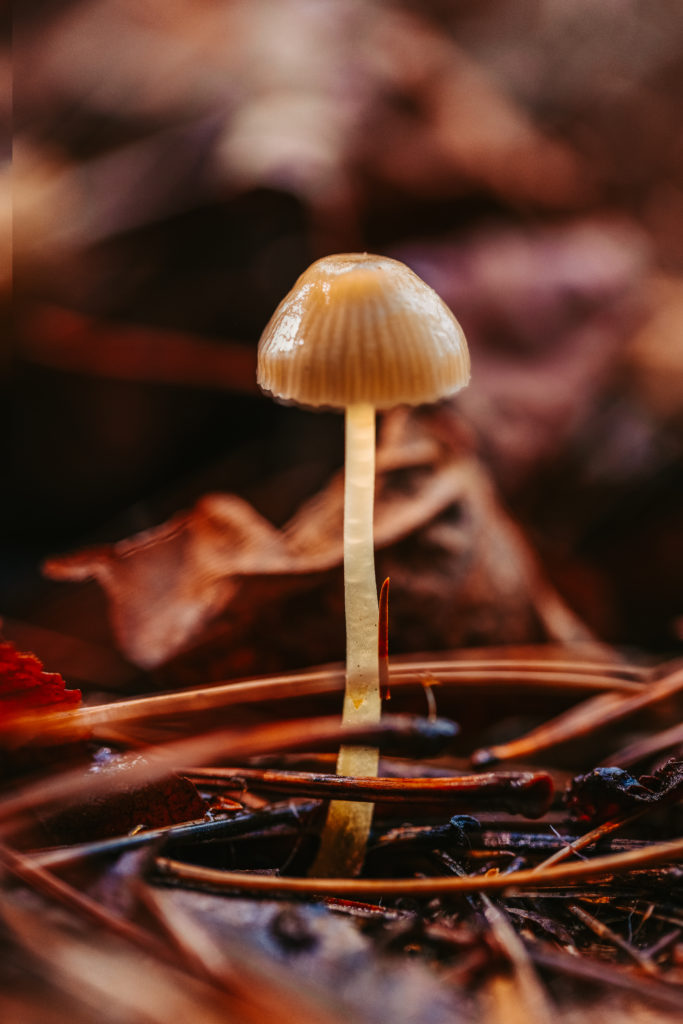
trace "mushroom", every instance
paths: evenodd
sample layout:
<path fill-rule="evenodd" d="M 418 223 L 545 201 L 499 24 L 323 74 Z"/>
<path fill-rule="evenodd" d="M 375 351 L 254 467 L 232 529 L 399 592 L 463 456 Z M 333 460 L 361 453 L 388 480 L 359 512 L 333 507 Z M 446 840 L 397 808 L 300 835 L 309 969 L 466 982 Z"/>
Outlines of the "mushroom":
<path fill-rule="evenodd" d="M 344 573 L 346 628 L 346 681 L 343 722 L 354 725 L 379 722 L 378 603 L 374 564 L 373 523 L 375 460 L 375 412 L 405 403 L 413 405 L 435 402 L 468 384 L 470 365 L 466 340 L 458 322 L 439 296 L 405 265 L 394 259 L 364 253 L 332 255 L 314 262 L 301 276 L 277 308 L 264 331 L 259 344 L 257 377 L 260 388 L 279 400 L 313 408 L 345 410 Z M 323 876 L 357 872 L 361 867 L 372 816 L 372 804 L 332 801 L 313 873 Z M 337 764 L 338 775 L 377 776 L 378 750 L 371 747 L 341 746 Z"/>

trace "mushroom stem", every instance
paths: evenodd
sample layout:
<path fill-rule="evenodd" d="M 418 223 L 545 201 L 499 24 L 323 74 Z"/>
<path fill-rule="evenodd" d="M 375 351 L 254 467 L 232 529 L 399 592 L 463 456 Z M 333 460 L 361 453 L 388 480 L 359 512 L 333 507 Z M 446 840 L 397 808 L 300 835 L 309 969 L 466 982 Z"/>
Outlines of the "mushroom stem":
<path fill-rule="evenodd" d="M 379 722 L 380 711 L 378 637 L 378 601 L 374 561 L 373 517 L 375 477 L 375 409 L 370 404 L 354 404 L 346 409 L 346 439 L 344 517 L 344 575 L 346 630 L 346 686 L 343 715 L 344 724 L 353 725 Z M 377 765 L 377 752 L 372 748 L 347 748 L 360 752 L 356 755 L 340 755 L 340 760 L 351 774 L 375 774 Z M 359 771 L 371 767 L 374 757 L 374 771 Z M 359 753 L 371 749 L 372 755 Z"/>
<path fill-rule="evenodd" d="M 344 569 L 346 632 L 346 683 L 342 723 L 351 726 L 379 722 L 381 712 L 378 646 L 378 603 L 374 561 L 373 518 L 375 471 L 375 409 L 371 404 L 357 403 L 346 408 L 346 436 L 344 514 Z M 319 878 L 356 873 L 362 865 L 374 805 L 344 801 L 331 801 L 319 852 L 312 870 Z M 341 746 L 336 769 L 339 775 L 372 777 L 377 775 L 379 752 L 375 747 Z"/>

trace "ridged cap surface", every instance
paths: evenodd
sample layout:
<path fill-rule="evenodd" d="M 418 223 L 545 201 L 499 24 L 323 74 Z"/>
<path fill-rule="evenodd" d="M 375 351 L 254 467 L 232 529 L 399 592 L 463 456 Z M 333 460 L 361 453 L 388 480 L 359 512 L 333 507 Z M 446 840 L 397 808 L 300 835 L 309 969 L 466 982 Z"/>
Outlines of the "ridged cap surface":
<path fill-rule="evenodd" d="M 468 349 L 461 327 L 441 298 L 404 264 L 393 259 L 366 254 L 340 254 L 319 259 L 304 272 L 272 316 L 259 342 L 257 379 L 260 387 L 279 399 L 313 407 L 343 408 L 354 403 L 369 403 L 380 409 L 404 403 L 413 405 L 432 402 L 457 391 L 469 382 L 470 364 Z"/>

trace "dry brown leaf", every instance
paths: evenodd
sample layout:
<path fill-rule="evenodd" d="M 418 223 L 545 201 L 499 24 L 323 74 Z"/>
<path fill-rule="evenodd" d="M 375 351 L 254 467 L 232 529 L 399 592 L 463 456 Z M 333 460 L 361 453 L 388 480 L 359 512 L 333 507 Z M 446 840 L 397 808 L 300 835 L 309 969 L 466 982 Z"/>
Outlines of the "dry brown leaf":
<path fill-rule="evenodd" d="M 274 528 L 243 500 L 229 495 L 206 496 L 191 511 L 127 541 L 48 561 L 46 571 L 51 578 L 74 581 L 96 579 L 107 593 L 113 625 L 120 648 L 134 663 L 150 668 L 163 663 L 183 649 L 204 640 L 214 619 L 224 624 L 222 641 L 228 653 L 252 647 L 257 659 L 265 630 L 271 654 L 286 650 L 289 659 L 300 664 L 339 656 L 338 639 L 342 625 L 339 581 L 328 579 L 328 570 L 340 568 L 342 555 L 343 475 L 337 475 L 323 491 L 305 504 L 283 530 Z M 447 408 L 420 415 L 398 410 L 386 417 L 379 447 L 375 531 L 379 574 L 392 576 L 392 646 L 399 650 L 451 647 L 466 643 L 588 640 L 588 634 L 546 582 L 524 536 L 501 509 L 485 470 L 472 454 L 457 417 Z M 251 632 L 254 643 L 244 643 Z"/>
<path fill-rule="evenodd" d="M 291 561 L 281 534 L 244 501 L 230 495 L 210 495 L 200 500 L 191 512 L 179 514 L 165 524 L 118 544 L 96 548 L 48 562 L 45 572 L 55 579 L 82 580 L 95 578 L 108 594 L 113 625 L 121 648 L 132 661 L 146 667 L 157 664 L 170 656 L 230 602 L 238 589 L 234 578 L 246 574 L 283 572 L 290 567 Z"/>
<path fill-rule="evenodd" d="M 464 414 L 480 435 L 487 459 L 502 485 L 519 490 L 539 468 L 551 463 L 569 444 L 589 418 L 614 382 L 615 369 L 646 304 L 644 285 L 650 255 L 643 233 L 628 220 L 584 219 L 569 225 L 520 230 L 495 229 L 481 230 L 468 239 L 404 245 L 394 252 L 427 281 L 457 313 L 471 344 L 474 386 L 464 391 L 459 401 Z"/>
<path fill-rule="evenodd" d="M 632 340 L 626 354 L 627 370 L 632 388 L 644 404 L 658 419 L 678 425 L 683 418 L 683 280 L 679 277 L 660 277 L 652 280 L 650 297 L 652 316 Z"/>
<path fill-rule="evenodd" d="M 595 189 L 588 169 L 568 146 L 545 135 L 519 103 L 504 91 L 503 84 L 452 40 L 416 13 L 391 9 L 381 10 L 372 25 L 370 65 L 375 77 L 375 102 L 379 104 L 378 130 L 366 133 L 367 162 L 382 180 L 418 193 L 456 194 L 475 184 L 513 201 L 526 200 L 542 206 L 575 206 L 585 202 Z"/>

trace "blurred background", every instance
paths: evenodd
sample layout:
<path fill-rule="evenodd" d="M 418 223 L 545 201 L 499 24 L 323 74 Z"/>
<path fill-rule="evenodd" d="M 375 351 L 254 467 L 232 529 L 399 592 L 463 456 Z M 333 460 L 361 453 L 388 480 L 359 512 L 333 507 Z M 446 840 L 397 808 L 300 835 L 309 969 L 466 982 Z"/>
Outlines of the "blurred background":
<path fill-rule="evenodd" d="M 682 450 L 683 446 L 683 7 L 678 0 L 576 0 L 370 2 L 364 0 L 24 0 L 15 10 L 12 194 L 7 150 L 2 178 L 2 219 L 13 217 L 13 247 L 1 254 L 0 285 L 12 312 L 3 388 L 12 444 L 3 465 L 0 600 L 6 633 L 55 658 L 54 637 L 78 637 L 136 660 L 119 623 L 115 640 L 99 587 L 48 583 L 40 574 L 43 558 L 112 542 L 155 527 L 210 492 L 235 493 L 278 528 L 323 486 L 342 461 L 342 418 L 281 408 L 259 395 L 254 384 L 255 343 L 277 303 L 311 261 L 330 252 L 366 250 L 402 258 L 441 294 L 464 326 L 472 353 L 473 383 L 452 405 L 450 451 L 466 452 L 495 495 L 495 517 L 509 525 L 560 603 L 590 637 L 668 655 L 679 647 L 683 632 Z M 392 628 L 396 649 L 547 640 L 548 632 L 501 617 L 458 632 Z M 254 655 L 221 662 L 220 670 L 262 669 L 340 656 L 340 633 L 309 650 L 288 640 L 272 664 Z M 269 606 L 268 629 L 303 596 L 270 587 L 243 607 Z M 454 574 L 440 599 L 465 619 L 475 598 Z M 9 47 L 6 39 L 0 70 L 9 85 Z"/>

